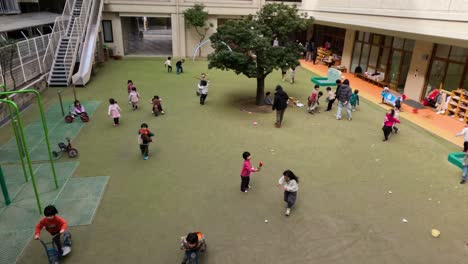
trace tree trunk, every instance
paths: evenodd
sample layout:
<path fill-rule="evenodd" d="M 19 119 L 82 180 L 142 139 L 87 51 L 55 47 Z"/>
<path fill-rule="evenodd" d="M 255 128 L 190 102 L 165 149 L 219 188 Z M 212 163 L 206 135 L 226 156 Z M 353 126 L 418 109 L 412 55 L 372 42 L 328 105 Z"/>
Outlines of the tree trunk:
<path fill-rule="evenodd" d="M 264 97 L 265 77 L 258 77 L 257 80 L 257 88 L 256 101 L 256 105 L 263 105 L 264 103 Z"/>

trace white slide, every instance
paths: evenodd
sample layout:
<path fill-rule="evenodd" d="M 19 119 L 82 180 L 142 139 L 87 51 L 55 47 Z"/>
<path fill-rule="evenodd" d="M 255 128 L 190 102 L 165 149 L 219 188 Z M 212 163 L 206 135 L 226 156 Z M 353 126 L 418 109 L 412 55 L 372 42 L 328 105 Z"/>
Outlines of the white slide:
<path fill-rule="evenodd" d="M 78 71 L 72 77 L 72 83 L 75 85 L 82 86 L 89 82 L 91 75 L 92 69 L 94 62 L 94 55 L 96 50 L 97 40 L 99 32 L 99 28 L 103 9 L 104 0 L 95 0 L 91 8 L 91 12 L 84 42 L 81 51 L 81 57 Z"/>

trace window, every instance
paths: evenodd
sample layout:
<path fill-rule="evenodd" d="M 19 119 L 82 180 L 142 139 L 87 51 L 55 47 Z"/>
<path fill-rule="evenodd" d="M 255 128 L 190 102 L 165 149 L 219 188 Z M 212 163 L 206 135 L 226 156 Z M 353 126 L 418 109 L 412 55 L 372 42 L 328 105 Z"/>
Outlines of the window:
<path fill-rule="evenodd" d="M 109 43 L 109 42 L 112 43 L 113 41 L 112 20 L 102 20 L 103 34 L 104 38 L 104 42 Z"/>
<path fill-rule="evenodd" d="M 459 47 L 437 44 L 434 48 L 433 55 L 426 80 L 427 80 L 423 96 L 427 95 L 432 89 L 440 87 L 442 84 L 442 89 L 450 91 L 460 88 L 468 89 L 468 49 Z"/>

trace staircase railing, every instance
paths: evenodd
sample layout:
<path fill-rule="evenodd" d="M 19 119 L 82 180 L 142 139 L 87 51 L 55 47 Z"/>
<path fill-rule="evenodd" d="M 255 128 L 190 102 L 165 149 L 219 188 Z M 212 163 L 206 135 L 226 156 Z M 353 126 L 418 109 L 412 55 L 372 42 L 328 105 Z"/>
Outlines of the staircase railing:
<path fill-rule="evenodd" d="M 70 22 L 71 14 L 74 3 L 74 0 L 67 0 L 63 9 L 62 16 L 56 18 L 54 22 L 54 26 L 50 35 L 48 46 L 47 44 L 46 54 L 51 53 L 51 56 L 44 56 L 43 62 L 43 67 L 46 69 L 50 69 L 55 61 L 56 53 L 58 45 L 62 36 L 66 34 L 68 26 Z M 48 59 L 53 57 L 53 60 Z"/>
<path fill-rule="evenodd" d="M 64 63 L 71 62 L 70 69 L 66 69 L 65 73 L 68 83 L 73 73 L 74 65 L 76 61 L 77 55 L 82 38 L 83 39 L 89 16 L 91 5 L 89 0 L 83 0 L 81 8 L 80 15 L 74 19 L 73 27 L 70 33 L 69 40 L 65 54 L 64 59 Z"/>

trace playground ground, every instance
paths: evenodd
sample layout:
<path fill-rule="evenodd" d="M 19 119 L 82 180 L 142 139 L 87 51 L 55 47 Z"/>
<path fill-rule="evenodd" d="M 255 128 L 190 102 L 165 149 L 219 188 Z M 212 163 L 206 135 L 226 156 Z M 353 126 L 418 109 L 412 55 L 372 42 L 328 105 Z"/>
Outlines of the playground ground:
<path fill-rule="evenodd" d="M 307 114 L 305 109 L 292 107 L 287 110 L 282 129 L 274 128 L 274 113 L 249 113 L 240 109 L 239 102 L 254 95 L 256 82 L 230 72 L 207 70 L 205 62 L 186 62 L 183 75 L 165 74 L 162 59 L 127 59 L 106 63 L 86 88 L 77 90 L 80 101 L 101 101 L 92 118 L 73 142 L 80 152 L 79 165 L 74 175 L 110 175 L 106 190 L 91 225 L 70 227 L 74 240 L 73 251 L 64 263 L 179 263 L 183 253 L 178 249 L 180 237 L 191 231 L 202 231 L 207 236 L 208 250 L 200 263 L 389 263 L 449 263 L 464 264 L 468 253 L 468 233 L 463 229 L 468 215 L 464 201 L 468 193 L 467 186 L 458 185 L 460 170 L 447 162 L 447 153 L 460 150 L 458 146 L 426 131 L 413 123 L 402 120 L 401 133 L 392 136 L 389 142 L 383 143 L 381 127 L 385 109 L 363 99 L 352 121 L 335 121 L 333 113 Z M 297 204 L 289 218 L 285 217 L 281 191 L 274 186 L 284 169 L 291 169 L 301 178 Z M 297 84 L 282 83 L 279 72 L 272 73 L 266 81 L 266 90 L 273 91 L 276 84 L 281 83 L 289 95 L 305 101 L 312 88 L 309 78 L 314 74 L 304 69 L 297 69 Z M 264 161 L 264 168 L 252 178 L 252 190 L 245 194 L 239 192 L 239 174 L 242 162 L 241 153 L 246 150 L 252 153 L 254 162 Z M 155 141 L 150 147 L 150 159 L 144 162 L 139 155 L 136 132 L 141 122 L 147 122 L 156 135 Z M 30 241 L 17 263 L 47 263 L 43 250 L 38 242 Z M 196 76 L 207 71 L 212 80 L 206 106 L 200 106 L 195 95 Z M 142 97 L 140 110 L 132 112 L 126 98 L 126 79 L 133 80 Z M 107 99 L 113 96 L 123 109 L 120 127 L 114 128 L 107 114 Z M 153 95 L 161 95 L 167 113 L 164 117 L 151 116 L 149 101 Z M 46 106 L 57 103 L 56 90 L 51 88 L 44 94 Z M 11 136 L 11 129 L 6 126 L 0 130 L 0 143 L 5 144 Z M 33 122 L 38 116 L 32 107 L 24 112 L 26 122 Z M 433 238 L 430 234 L 432 228 L 440 229 L 441 237 Z M 68 101 L 74 96 L 70 88 L 63 93 Z"/>

